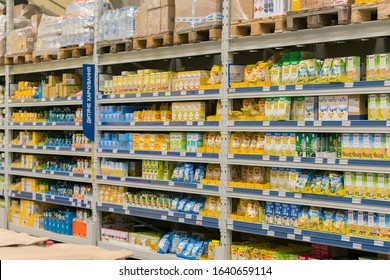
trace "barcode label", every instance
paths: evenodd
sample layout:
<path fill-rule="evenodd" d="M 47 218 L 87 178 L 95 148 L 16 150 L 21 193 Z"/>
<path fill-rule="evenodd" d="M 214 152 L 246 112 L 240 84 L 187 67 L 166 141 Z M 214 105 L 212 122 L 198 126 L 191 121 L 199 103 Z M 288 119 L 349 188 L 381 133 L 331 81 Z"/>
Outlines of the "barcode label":
<path fill-rule="evenodd" d="M 296 85 L 295 88 L 295 90 L 303 90 L 303 85 Z"/>
<path fill-rule="evenodd" d="M 265 224 L 263 224 L 262 227 L 263 230 L 269 230 L 269 225 Z"/>
<path fill-rule="evenodd" d="M 302 240 L 306 242 L 311 242 L 311 237 L 309 236 L 304 236 L 303 235 Z"/>
<path fill-rule="evenodd" d="M 267 235 L 273 237 L 275 236 L 275 232 L 273 231 L 267 231 Z"/>
<path fill-rule="evenodd" d="M 263 195 L 269 196 L 270 194 L 270 190 L 263 190 Z"/>
<path fill-rule="evenodd" d="M 294 229 L 294 234 L 297 235 L 302 235 L 302 230 L 298 229 Z"/>
<path fill-rule="evenodd" d="M 295 240 L 295 235 L 293 234 L 287 234 L 287 239 Z"/>
<path fill-rule="evenodd" d="M 346 242 L 350 242 L 350 237 L 348 236 L 342 235 L 341 238 L 341 240 Z"/>

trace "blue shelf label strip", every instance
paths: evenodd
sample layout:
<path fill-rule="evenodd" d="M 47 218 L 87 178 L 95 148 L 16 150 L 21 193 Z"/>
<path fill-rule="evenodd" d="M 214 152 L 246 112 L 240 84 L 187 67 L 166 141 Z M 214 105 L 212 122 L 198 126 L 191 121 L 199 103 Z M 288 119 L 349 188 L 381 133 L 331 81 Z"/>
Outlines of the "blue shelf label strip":
<path fill-rule="evenodd" d="M 215 95 L 219 94 L 220 90 L 218 89 L 214 89 L 210 90 L 197 90 L 185 91 L 181 92 L 183 91 L 162 92 L 146 92 L 142 93 L 120 94 L 111 94 L 101 95 L 99 99 L 133 99 L 149 97 L 158 97 L 179 96 L 186 95 L 190 96 L 199 95 Z M 137 95 L 140 94 L 140 96 Z"/>
<path fill-rule="evenodd" d="M 101 152 L 101 153 L 122 154 L 128 155 L 130 154 L 139 155 L 164 156 L 179 157 L 196 158 L 204 158 L 217 159 L 219 158 L 219 154 L 215 153 L 199 153 L 202 157 L 199 157 L 197 153 L 193 152 L 175 152 L 167 151 L 169 152 L 153 151 L 132 150 L 112 149 L 108 149 L 100 148 Z"/>
<path fill-rule="evenodd" d="M 219 125 L 219 121 L 171 121 L 169 122 L 133 122 L 135 123 L 129 122 L 101 122 L 102 127 L 103 126 L 119 126 L 140 127 L 149 127 L 153 126 L 162 127 L 182 127 L 180 126 L 187 127 L 218 127 Z"/>
<path fill-rule="evenodd" d="M 343 127 L 347 126 L 354 127 L 388 127 L 388 121 L 378 121 L 356 120 L 345 120 L 343 121 L 321 121 L 321 126 L 314 125 L 314 121 L 233 121 L 227 126 L 240 128 L 241 127 L 261 127 L 265 126 L 270 127 L 297 127 L 301 126 L 308 127 Z M 267 122 L 266 125 L 263 124 Z"/>

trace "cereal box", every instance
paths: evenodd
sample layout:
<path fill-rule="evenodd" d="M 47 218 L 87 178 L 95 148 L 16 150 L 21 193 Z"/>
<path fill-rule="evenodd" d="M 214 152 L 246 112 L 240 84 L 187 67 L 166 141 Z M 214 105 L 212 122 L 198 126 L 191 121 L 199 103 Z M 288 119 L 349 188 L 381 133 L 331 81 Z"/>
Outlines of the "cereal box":
<path fill-rule="evenodd" d="M 353 82 L 360 81 L 360 58 L 361 57 L 357 56 L 346 57 L 346 82 Z"/>
<path fill-rule="evenodd" d="M 361 172 L 357 172 L 352 175 L 353 177 L 353 179 L 352 179 L 355 183 L 355 197 L 360 197 L 364 198 L 366 194 L 366 185 L 367 181 L 366 178 L 366 174 Z"/>
<path fill-rule="evenodd" d="M 348 96 L 337 96 L 337 110 L 336 119 L 339 120 L 348 120 Z"/>
<path fill-rule="evenodd" d="M 357 235 L 358 231 L 358 224 L 357 222 L 358 218 L 357 211 L 355 211 L 349 210 L 347 216 L 347 234 L 353 235 Z"/>
<path fill-rule="evenodd" d="M 299 214 L 301 210 L 302 207 L 299 205 L 291 204 L 290 207 L 290 225 L 293 227 L 298 227 L 298 220 Z"/>
<path fill-rule="evenodd" d="M 282 208 L 282 226 L 290 227 L 291 226 L 290 213 L 290 205 L 288 204 L 283 203 Z"/>
<path fill-rule="evenodd" d="M 377 197 L 377 174 L 371 173 L 367 173 L 366 176 L 366 197 L 372 199 L 376 199 Z"/>
<path fill-rule="evenodd" d="M 380 99 L 380 95 L 376 94 L 370 94 L 368 100 L 368 120 L 379 120 L 381 115 L 380 112 L 381 104 Z"/>
<path fill-rule="evenodd" d="M 390 80 L 390 53 L 385 53 L 383 54 L 379 54 L 379 63 L 378 76 L 378 80 Z"/>
<path fill-rule="evenodd" d="M 352 157 L 355 158 L 361 158 L 363 153 L 363 150 L 361 144 L 361 139 L 362 135 L 360 134 L 354 133 L 356 134 L 352 134 L 352 136 L 350 139 L 350 145 L 352 148 Z"/>
<path fill-rule="evenodd" d="M 379 68 L 379 56 L 374 54 L 372 55 L 368 55 L 366 58 L 366 80 L 368 81 L 372 81 L 377 80 Z"/>
<path fill-rule="evenodd" d="M 358 230 L 357 235 L 361 236 L 363 237 L 368 236 L 368 213 L 366 212 L 358 211 L 357 216 L 357 220 Z"/>
<path fill-rule="evenodd" d="M 380 97 L 380 106 L 379 110 L 380 110 L 379 114 L 379 118 L 382 120 L 390 120 L 390 94 L 381 94 Z"/>
<path fill-rule="evenodd" d="M 352 179 L 353 173 L 349 171 L 345 172 L 344 173 L 344 180 L 345 184 L 344 185 L 345 191 L 345 195 L 349 197 L 353 197 L 355 194 L 355 186 Z"/>
<path fill-rule="evenodd" d="M 382 213 L 378 214 L 378 222 L 379 226 L 378 229 L 379 233 L 379 237 L 383 239 L 390 240 L 390 215 L 388 214 L 380 214 Z"/>
<path fill-rule="evenodd" d="M 390 159 L 390 134 L 385 134 L 385 157 L 386 159 Z"/>
<path fill-rule="evenodd" d="M 365 133 L 366 134 L 360 134 L 360 145 L 363 149 L 362 153 L 362 157 L 366 159 L 371 159 L 373 156 L 373 145 L 374 135 Z"/>
<path fill-rule="evenodd" d="M 319 99 L 319 117 L 318 115 L 319 119 L 320 120 L 324 121 L 328 120 L 329 115 L 328 112 L 329 107 L 328 106 L 328 97 L 326 96 L 320 96 Z"/>
<path fill-rule="evenodd" d="M 368 234 L 367 232 L 368 237 L 373 238 L 378 238 L 379 236 L 378 227 L 379 229 L 379 219 L 378 214 L 370 212 L 368 212 L 367 214 L 367 218 Z"/>
<path fill-rule="evenodd" d="M 389 179 L 389 175 L 387 174 L 379 173 L 381 174 L 376 174 L 376 178 L 375 176 L 376 181 L 375 183 L 377 187 L 377 198 L 383 200 L 388 199 L 388 193 Z"/>
<path fill-rule="evenodd" d="M 373 143 L 373 148 L 372 153 L 373 151 L 372 158 L 375 159 L 384 159 L 385 157 L 385 135 L 383 134 L 374 134 L 373 137 L 374 138 Z"/>

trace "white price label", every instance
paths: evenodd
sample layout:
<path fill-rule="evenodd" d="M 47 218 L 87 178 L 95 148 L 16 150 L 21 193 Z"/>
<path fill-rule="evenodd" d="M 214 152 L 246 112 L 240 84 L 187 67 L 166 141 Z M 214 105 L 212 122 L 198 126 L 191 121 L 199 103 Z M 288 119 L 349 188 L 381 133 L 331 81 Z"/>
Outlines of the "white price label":
<path fill-rule="evenodd" d="M 32 172 L 35 173 L 36 173 L 36 169 L 33 169 Z"/>
<path fill-rule="evenodd" d="M 228 159 L 234 159 L 234 155 L 232 154 L 228 154 Z"/>
<path fill-rule="evenodd" d="M 73 201 L 71 204 L 72 207 L 75 207 L 76 205 Z"/>
<path fill-rule="evenodd" d="M 352 245 L 353 249 L 360 250 L 362 249 L 362 244 L 357 243 L 353 243 L 353 247 Z"/>
<path fill-rule="evenodd" d="M 185 157 L 186 156 L 186 152 L 180 152 L 180 157 Z"/>
<path fill-rule="evenodd" d="M 46 150 L 48 148 L 45 146 L 43 146 L 43 150 Z"/>
<path fill-rule="evenodd" d="M 270 195 L 270 190 L 263 190 L 263 195 L 268 196 Z"/>
<path fill-rule="evenodd" d="M 294 196 L 294 198 L 298 199 L 302 199 L 302 194 L 300 193 L 295 193 Z"/>
<path fill-rule="evenodd" d="M 341 240 L 346 242 L 350 242 L 350 237 L 345 235 L 342 235 L 341 238 Z"/>
<path fill-rule="evenodd" d="M 354 83 L 352 82 L 346 82 L 344 85 L 345 88 L 353 88 L 354 87 Z"/>
<path fill-rule="evenodd" d="M 315 158 L 315 163 L 318 164 L 323 164 L 323 158 Z"/>
<path fill-rule="evenodd" d="M 155 97 L 159 96 L 159 93 L 157 92 L 153 92 L 153 97 Z"/>
<path fill-rule="evenodd" d="M 266 155 L 264 155 L 263 158 L 264 161 L 269 161 L 270 160 L 270 156 Z"/>
<path fill-rule="evenodd" d="M 311 242 L 311 237 L 309 236 L 304 236 L 303 235 L 302 240 L 306 242 Z"/>
<path fill-rule="evenodd" d="M 234 126 L 235 124 L 235 122 L 233 121 L 228 121 L 227 124 L 227 126 L 231 127 L 229 126 Z"/>
<path fill-rule="evenodd" d="M 102 151 L 101 147 L 100 149 L 99 147 L 98 152 L 101 153 Z"/>
<path fill-rule="evenodd" d="M 23 126 L 25 124 L 22 122 L 21 121 L 20 126 Z"/>
<path fill-rule="evenodd" d="M 102 202 L 100 201 L 98 201 L 97 205 L 100 207 L 102 207 Z"/>
<path fill-rule="evenodd" d="M 361 202 L 361 198 L 352 198 L 352 203 L 355 204 L 361 204 L 362 200 Z"/>
<path fill-rule="evenodd" d="M 278 90 L 281 91 L 285 91 L 286 90 L 286 86 L 279 86 Z"/>
<path fill-rule="evenodd" d="M 113 149 L 113 153 L 116 154 L 118 153 L 118 150 L 117 149 Z"/>
<path fill-rule="evenodd" d="M 278 194 L 279 197 L 286 197 L 286 192 L 284 191 L 279 191 Z"/>
<path fill-rule="evenodd" d="M 55 195 L 51 195 L 50 198 L 52 200 L 56 199 L 55 198 Z"/>
<path fill-rule="evenodd" d="M 23 99 L 22 98 L 21 103 L 24 103 L 26 101 Z"/>
<path fill-rule="evenodd" d="M 203 184 L 197 184 L 197 189 L 203 189 Z"/>
<path fill-rule="evenodd" d="M 84 174 L 84 178 L 89 178 L 89 175 L 88 174 Z"/>
<path fill-rule="evenodd" d="M 386 81 L 384 81 L 384 86 L 390 86 L 390 80 Z"/>
<path fill-rule="evenodd" d="M 120 98 L 125 98 L 125 95 L 124 94 L 120 94 Z"/>
<path fill-rule="evenodd" d="M 188 219 L 192 219 L 192 215 L 190 214 L 186 214 L 185 218 Z"/>
<path fill-rule="evenodd" d="M 297 126 L 300 127 L 304 127 L 306 124 L 306 122 L 304 121 L 297 121 Z"/>
<path fill-rule="evenodd" d="M 167 216 L 163 215 L 161 216 L 161 220 L 167 220 Z"/>
<path fill-rule="evenodd" d="M 387 121 L 386 124 L 386 126 L 390 126 L 390 121 Z"/>
<path fill-rule="evenodd" d="M 342 121 L 342 126 L 345 127 L 350 127 L 351 125 L 351 121 Z"/>
<path fill-rule="evenodd" d="M 180 95 L 181 94 L 183 96 L 187 95 L 187 91 L 181 91 Z"/>
<path fill-rule="evenodd" d="M 327 164 L 335 164 L 336 162 L 335 158 L 328 158 L 327 160 Z"/>
<path fill-rule="evenodd" d="M 384 241 L 379 240 L 375 240 L 374 242 L 374 246 L 384 247 Z"/>
<path fill-rule="evenodd" d="M 284 162 L 288 161 L 287 160 L 287 157 L 285 156 L 280 156 L 279 159 L 279 161 Z"/>
<path fill-rule="evenodd" d="M 165 126 L 169 126 L 170 124 L 170 122 L 168 121 L 164 121 L 163 125 Z"/>
<path fill-rule="evenodd" d="M 267 231 L 267 236 L 275 237 L 273 236 L 275 236 L 275 232 L 273 231 Z"/>
<path fill-rule="evenodd" d="M 203 90 L 199 90 L 198 93 L 198 95 L 204 95 L 205 91 Z"/>
<path fill-rule="evenodd" d="M 52 122 L 52 126 L 56 126 L 56 122 Z"/>
<path fill-rule="evenodd" d="M 135 126 L 135 122 L 130 122 L 130 126 Z"/>
<path fill-rule="evenodd" d="M 269 86 L 265 86 L 264 88 L 263 86 L 263 91 L 265 92 L 270 91 L 270 87 Z"/>
<path fill-rule="evenodd" d="M 193 126 L 193 121 L 187 121 L 187 126 Z"/>
<path fill-rule="evenodd" d="M 233 188 L 227 188 L 227 192 L 233 192 Z"/>
<path fill-rule="evenodd" d="M 115 97 L 116 96 L 112 94 L 111 96 L 110 94 L 110 99 L 114 99 Z"/>
<path fill-rule="evenodd" d="M 263 224 L 262 227 L 263 230 L 269 230 L 269 225 L 267 224 Z"/>
<path fill-rule="evenodd" d="M 169 186 L 174 186 L 176 184 L 172 181 L 169 181 Z"/>
<path fill-rule="evenodd" d="M 179 218 L 178 221 L 180 223 L 184 223 L 185 222 L 184 218 Z"/>
<path fill-rule="evenodd" d="M 171 96 L 171 92 L 165 92 L 165 96 Z"/>
<path fill-rule="evenodd" d="M 322 126 L 322 121 L 314 121 L 314 126 L 318 127 Z"/>
<path fill-rule="evenodd" d="M 58 151 L 60 150 L 60 147 L 55 147 L 55 150 Z"/>
<path fill-rule="evenodd" d="M 33 122 L 33 126 L 36 126 L 38 124 L 35 122 Z"/>
<path fill-rule="evenodd" d="M 125 210 L 125 215 L 130 215 L 130 211 L 129 210 Z"/>
<path fill-rule="evenodd" d="M 263 126 L 270 126 L 270 121 L 263 121 Z"/>
<path fill-rule="evenodd" d="M 199 121 L 201 122 L 198 122 L 198 126 L 204 126 L 204 122 L 203 121 Z"/>
<path fill-rule="evenodd" d="M 303 90 L 303 85 L 296 85 L 295 88 L 295 90 Z"/>
<path fill-rule="evenodd" d="M 340 159 L 339 162 L 340 165 L 348 165 L 348 160 L 346 159 Z"/>
<path fill-rule="evenodd" d="M 70 172 L 69 175 L 69 177 L 73 177 L 74 176 L 73 172 Z"/>
<path fill-rule="evenodd" d="M 23 145 L 22 148 L 25 149 L 26 149 L 26 145 Z"/>
<path fill-rule="evenodd" d="M 103 176 L 102 178 L 103 180 L 107 180 L 107 176 Z"/>
<path fill-rule="evenodd" d="M 162 156 L 167 156 L 167 151 L 163 151 L 161 152 Z"/>
<path fill-rule="evenodd" d="M 236 89 L 234 88 L 229 88 L 229 93 L 235 93 L 236 91 Z"/>
<path fill-rule="evenodd" d="M 46 195 L 44 193 L 42 196 L 42 201 L 45 202 L 46 202 Z"/>
<path fill-rule="evenodd" d="M 298 229 L 294 229 L 294 234 L 297 235 L 302 235 L 302 230 Z"/>
<path fill-rule="evenodd" d="M 134 150 L 130 150 L 129 154 L 130 153 L 131 154 L 135 154 L 135 151 Z"/>
<path fill-rule="evenodd" d="M 196 155 L 196 157 L 201 158 L 202 158 L 203 154 L 198 152 Z"/>
<path fill-rule="evenodd" d="M 203 219 L 203 217 L 199 215 L 197 215 L 196 219 L 202 221 Z"/>
<path fill-rule="evenodd" d="M 90 152 L 90 149 L 89 148 L 85 148 L 84 151 L 86 152 Z"/>
<path fill-rule="evenodd" d="M 287 234 L 287 239 L 295 240 L 295 235 L 293 234 Z"/>
<path fill-rule="evenodd" d="M 123 182 L 127 181 L 126 180 L 126 177 L 121 177 L 120 181 Z"/>
<path fill-rule="evenodd" d="M 141 93 L 136 93 L 136 97 L 139 98 L 141 97 Z"/>
<path fill-rule="evenodd" d="M 114 208 L 110 207 L 109 210 L 109 212 L 114 212 Z"/>
<path fill-rule="evenodd" d="M 204 223 L 200 220 L 197 220 L 196 223 L 196 225 L 202 226 L 203 224 Z"/>
<path fill-rule="evenodd" d="M 174 216 L 175 213 L 172 211 L 168 211 L 168 216 Z"/>
<path fill-rule="evenodd" d="M 34 192 L 32 195 L 32 200 L 36 200 L 36 194 Z"/>
<path fill-rule="evenodd" d="M 42 170 L 42 174 L 46 174 L 46 170 Z"/>
<path fill-rule="evenodd" d="M 301 157 L 294 157 L 293 160 L 293 162 L 300 163 L 302 161 Z"/>
<path fill-rule="evenodd" d="M 45 126 L 48 124 L 45 122 L 43 122 L 42 125 Z"/>

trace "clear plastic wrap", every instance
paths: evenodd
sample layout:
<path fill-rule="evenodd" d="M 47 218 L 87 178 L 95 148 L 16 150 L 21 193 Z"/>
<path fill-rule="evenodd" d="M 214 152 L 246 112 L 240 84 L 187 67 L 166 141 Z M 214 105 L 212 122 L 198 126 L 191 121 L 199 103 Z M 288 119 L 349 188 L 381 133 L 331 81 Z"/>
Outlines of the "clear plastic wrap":
<path fill-rule="evenodd" d="M 323 7 L 327 7 L 337 5 L 349 5 L 354 3 L 358 3 L 358 1 L 350 0 L 292 0 L 291 3 L 291 11 L 298 11 L 317 8 Z"/>
<path fill-rule="evenodd" d="M 33 33 L 33 29 L 31 25 L 27 27 L 11 31 L 9 37 L 10 44 L 8 44 L 7 49 L 6 55 L 8 56 L 19 55 L 31 54 L 33 52 L 36 39 L 36 34 Z"/>
<path fill-rule="evenodd" d="M 222 25 L 222 0 L 175 0 L 175 33 L 178 34 L 184 33 L 195 30 L 200 30 L 210 28 L 214 26 Z"/>
<path fill-rule="evenodd" d="M 62 29 L 62 24 L 63 18 L 59 17 L 43 15 L 38 29 L 37 39 L 35 47 L 35 55 L 47 55 L 56 54 L 60 46 L 60 41 Z"/>
<path fill-rule="evenodd" d="M 231 21 L 232 23 L 241 22 L 245 22 L 249 21 L 253 19 L 254 9 L 254 5 L 253 0 L 232 0 L 231 7 Z"/>
<path fill-rule="evenodd" d="M 115 40 L 127 38 L 131 38 L 134 36 L 135 28 L 135 17 L 138 7 L 132 6 L 130 7 L 126 7 L 119 9 L 106 11 L 102 16 L 99 23 L 99 37 L 100 41 Z"/>
<path fill-rule="evenodd" d="M 4 15 L 0 15 L 0 57 L 2 57 L 5 55 L 6 51 L 6 16 Z"/>

